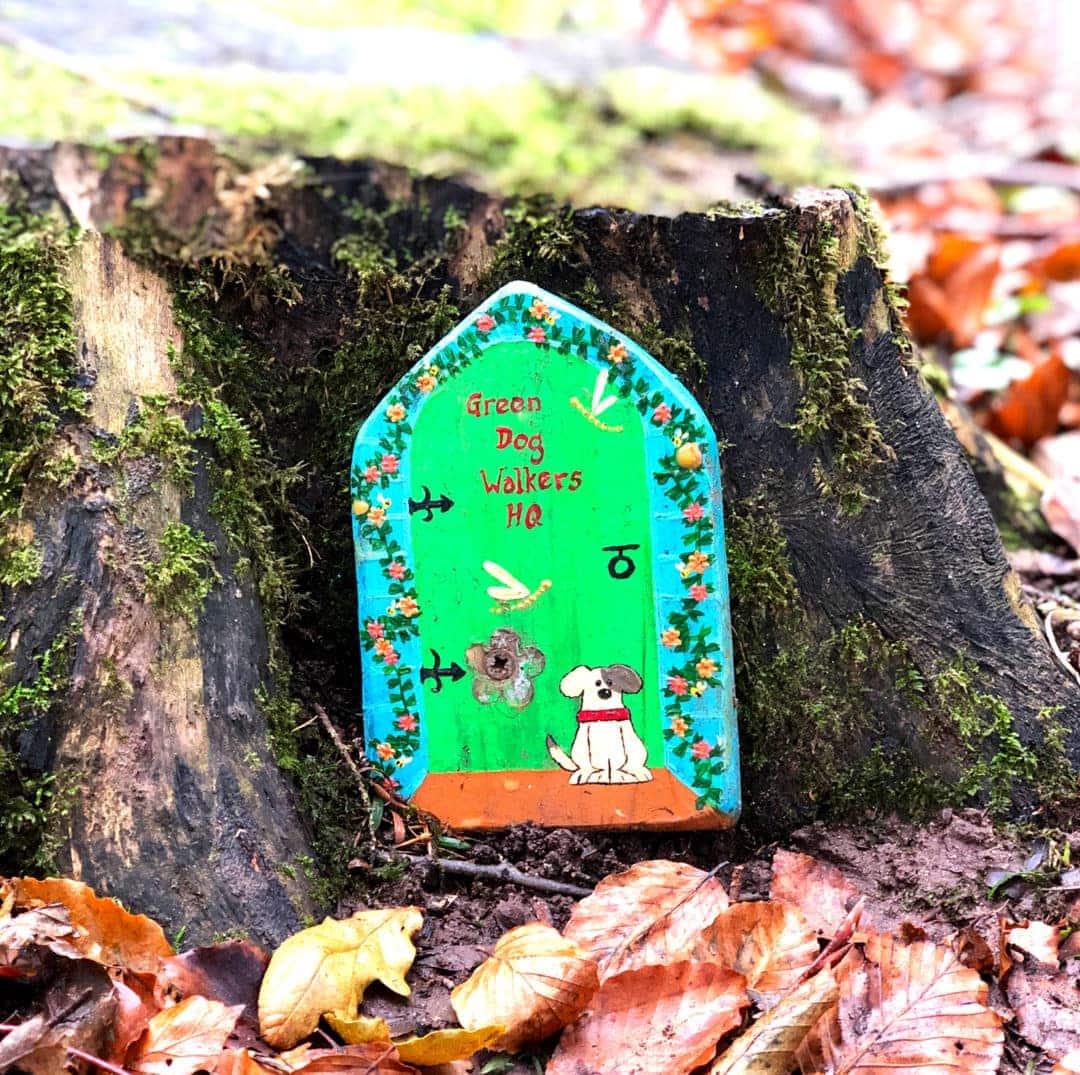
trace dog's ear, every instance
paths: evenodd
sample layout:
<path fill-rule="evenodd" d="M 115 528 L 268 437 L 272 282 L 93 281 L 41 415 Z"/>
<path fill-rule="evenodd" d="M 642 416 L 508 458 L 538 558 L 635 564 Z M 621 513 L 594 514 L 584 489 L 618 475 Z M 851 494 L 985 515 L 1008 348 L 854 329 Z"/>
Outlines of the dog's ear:
<path fill-rule="evenodd" d="M 625 694 L 636 694 L 642 689 L 643 683 L 642 677 L 634 670 L 625 664 L 614 664 L 603 668 L 603 678 L 613 688 Z"/>
<path fill-rule="evenodd" d="M 564 696 L 572 698 L 581 696 L 588 684 L 589 680 L 593 673 L 587 666 L 579 665 L 566 674 L 560 682 L 559 689 Z"/>

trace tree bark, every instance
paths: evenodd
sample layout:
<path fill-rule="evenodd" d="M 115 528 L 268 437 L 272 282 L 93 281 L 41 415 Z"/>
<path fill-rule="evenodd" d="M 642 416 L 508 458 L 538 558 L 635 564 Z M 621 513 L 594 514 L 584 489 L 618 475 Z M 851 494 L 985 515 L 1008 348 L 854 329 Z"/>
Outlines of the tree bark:
<path fill-rule="evenodd" d="M 423 179 L 379 164 L 310 160 L 303 175 L 269 164 L 247 172 L 201 140 L 167 138 L 101 159 L 75 147 L 5 153 L 0 159 L 37 206 L 56 203 L 85 229 L 70 270 L 82 372 L 93 380 L 91 413 L 61 429 L 81 460 L 77 482 L 65 490 L 29 483 L 23 511 L 46 557 L 39 579 L 3 594 L 3 630 L 21 672 L 81 612 L 70 690 L 22 744 L 26 766 L 79 773 L 61 864 L 174 926 L 186 921 L 219 931 L 241 922 L 268 940 L 292 927 L 305 894 L 278 866 L 306 853 L 309 839 L 287 779 L 273 766 L 256 692 L 268 682 L 264 611 L 212 511 L 214 450 L 199 440 L 194 487 L 185 491 L 134 461 L 107 468 L 94 461 L 92 442 L 121 434 L 145 395 L 176 395 L 171 353 L 186 351 L 173 295 L 193 279 L 216 282 L 202 292 L 206 312 L 266 356 L 243 393 L 223 380 L 222 393 L 257 430 L 278 466 L 305 465 L 290 501 L 306 522 L 305 547 L 279 532 L 307 560 L 296 584 L 308 611 L 285 622 L 283 639 L 304 693 L 323 702 L 346 733 L 356 730 L 358 680 L 345 471 L 349 433 L 410 363 L 498 285 L 521 276 L 568 298 L 634 336 L 682 377 L 703 404 L 722 442 L 747 822 L 763 835 L 811 817 L 867 805 L 913 805 L 984 795 L 1000 804 L 1080 758 L 1080 708 L 1075 690 L 1055 664 L 1006 561 L 992 516 L 959 444 L 913 364 L 888 292 L 873 228 L 857 198 L 837 190 L 668 219 L 602 209 L 567 212 L 495 199 L 449 180 Z M 141 562 L 169 520 L 181 520 L 211 539 L 220 576 L 193 625 L 157 610 L 141 593 Z M 126 686 L 113 699 L 104 697 L 114 671 Z"/>

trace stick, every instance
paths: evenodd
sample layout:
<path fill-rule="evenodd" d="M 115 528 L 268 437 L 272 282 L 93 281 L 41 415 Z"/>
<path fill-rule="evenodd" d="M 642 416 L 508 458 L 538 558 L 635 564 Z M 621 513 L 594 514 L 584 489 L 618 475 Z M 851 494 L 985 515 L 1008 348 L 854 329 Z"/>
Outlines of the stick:
<path fill-rule="evenodd" d="M 580 898 L 591 895 L 593 891 L 579 886 L 529 875 L 506 863 L 492 865 L 480 864 L 462 860 L 444 859 L 432 859 L 421 856 L 403 854 L 393 856 L 415 864 L 432 864 L 447 874 L 513 884 L 537 891 Z"/>
<path fill-rule="evenodd" d="M 1080 614 L 1072 611 L 1059 608 L 1053 608 L 1046 613 L 1044 623 L 1045 633 L 1053 653 L 1059 664 L 1080 684 L 1080 673 L 1070 662 L 1058 643 L 1053 629 L 1052 620 L 1055 613 L 1061 613 L 1069 620 L 1080 618 Z"/>
<path fill-rule="evenodd" d="M 316 716 L 325 729 L 353 776 L 364 807 L 371 847 L 375 845 L 376 839 L 374 829 L 371 822 L 371 804 L 367 781 L 322 706 L 315 702 L 313 708 Z"/>

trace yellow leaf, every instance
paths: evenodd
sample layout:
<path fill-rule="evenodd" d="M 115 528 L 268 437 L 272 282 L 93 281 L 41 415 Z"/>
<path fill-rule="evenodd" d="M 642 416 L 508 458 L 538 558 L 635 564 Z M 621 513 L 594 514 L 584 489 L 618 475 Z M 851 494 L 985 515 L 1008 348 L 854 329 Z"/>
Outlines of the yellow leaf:
<path fill-rule="evenodd" d="M 422 915 L 417 907 L 362 911 L 345 920 L 328 919 L 287 939 L 273 954 L 259 993 L 259 1019 L 262 1037 L 277 1049 L 288 1049 L 312 1032 L 325 1012 L 355 1012 L 367 986 L 377 979 L 398 995 L 408 996 L 411 992 L 403 977 L 416 957 L 411 938 L 422 926 Z"/>
<path fill-rule="evenodd" d="M 467 1059 L 480 1050 L 491 1047 L 503 1034 L 506 1028 L 500 1024 L 476 1029 L 451 1028 L 433 1031 L 420 1037 L 413 1037 L 395 1042 L 400 1059 L 404 1062 L 424 1066 L 434 1066 Z"/>
<path fill-rule="evenodd" d="M 563 934 L 581 946 L 599 965 L 601 981 L 624 970 L 647 965 L 665 964 L 687 959 L 686 952 L 706 927 L 728 906 L 728 897 L 721 883 L 707 873 L 687 864 L 664 860 L 645 861 L 601 881 L 592 894 L 576 905 Z"/>
<path fill-rule="evenodd" d="M 452 991 L 451 1002 L 463 1027 L 477 1031 L 501 1023 L 507 1028 L 494 1047 L 507 1051 L 517 1051 L 523 1044 L 544 1039 L 574 1020 L 586 1006 L 598 987 L 597 965 L 573 942 L 563 937 L 554 929 L 540 923 L 531 923 L 509 930 L 495 945 L 491 957 L 479 966 L 467 980 Z"/>
<path fill-rule="evenodd" d="M 814 1024 L 837 999 L 838 987 L 833 974 L 826 969 L 794 988 L 780 1000 L 778 1004 L 760 1018 L 725 1051 L 709 1070 L 708 1075 L 787 1075 L 795 1067 L 795 1052 Z"/>
<path fill-rule="evenodd" d="M 186 998 L 174 1006 L 160 1011 L 151 1019 L 138 1048 L 138 1056 L 127 1064 L 131 1071 L 140 1075 L 192 1075 L 196 1071 L 213 1070 L 217 1065 L 228 1037 L 233 1031 L 244 1006 L 229 1006 L 197 995 Z"/>
<path fill-rule="evenodd" d="M 131 914 L 114 899 L 98 897 L 90 886 L 73 880 L 52 878 L 41 880 L 25 877 L 15 880 L 17 908 L 40 903 L 60 903 L 68 908 L 71 922 L 78 934 L 73 943 L 87 957 L 108 966 L 122 966 L 138 973 L 156 974 L 161 959 L 174 954 L 159 924 L 144 916 Z"/>
<path fill-rule="evenodd" d="M 338 1011 L 325 1014 L 324 1018 L 327 1023 L 342 1039 L 347 1045 L 360 1044 L 371 1042 L 389 1042 L 391 1038 L 389 1026 L 383 1018 L 358 1015 Z"/>

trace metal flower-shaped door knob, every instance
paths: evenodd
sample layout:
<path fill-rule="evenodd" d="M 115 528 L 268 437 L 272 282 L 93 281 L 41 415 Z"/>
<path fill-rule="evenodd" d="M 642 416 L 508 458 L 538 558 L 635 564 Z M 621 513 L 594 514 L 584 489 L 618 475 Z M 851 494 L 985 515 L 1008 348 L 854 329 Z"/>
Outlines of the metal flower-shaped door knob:
<path fill-rule="evenodd" d="M 489 704 L 501 699 L 514 709 L 524 709 L 534 698 L 533 679 L 543 671 L 545 664 L 544 654 L 535 646 L 524 646 L 516 632 L 509 628 L 499 628 L 493 631 L 487 643 L 474 643 L 466 649 L 466 659 L 474 674 L 472 686 L 473 696 L 482 704 Z"/>

